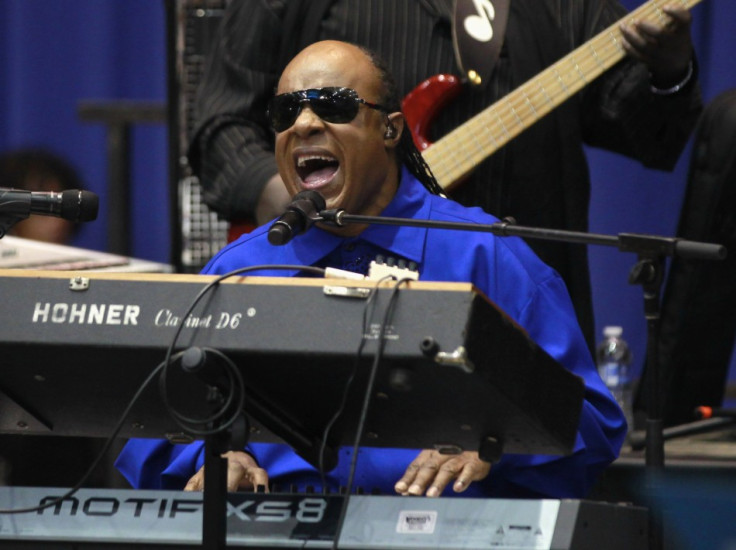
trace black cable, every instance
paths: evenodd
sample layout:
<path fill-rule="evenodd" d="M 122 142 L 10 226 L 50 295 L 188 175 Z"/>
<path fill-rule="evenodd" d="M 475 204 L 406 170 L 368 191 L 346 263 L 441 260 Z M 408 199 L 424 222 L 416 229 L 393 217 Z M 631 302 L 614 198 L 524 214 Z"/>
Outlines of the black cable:
<path fill-rule="evenodd" d="M 388 276 L 376 281 L 367 298 L 363 312 L 360 343 L 359 344 L 352 370 L 346 381 L 342 394 L 342 399 L 336 411 L 327 424 L 324 429 L 318 455 L 318 467 L 323 491 L 325 491 L 327 486 L 324 465 L 324 455 L 329 434 L 334 424 L 342 414 L 346 406 L 350 388 L 355 377 L 366 341 L 366 336 L 368 328 L 368 322 L 372 316 L 373 308 L 370 306 L 375 306 L 375 297 L 381 282 L 392 278 Z"/>
<path fill-rule="evenodd" d="M 414 279 L 405 278 L 397 281 L 394 286 L 380 326 L 378 343 L 378 347 L 370 371 L 358 424 L 356 430 L 346 490 L 346 494 L 342 504 L 333 542 L 332 550 L 337 550 L 338 540 L 346 517 L 357 461 L 359 447 L 362 437 L 376 375 L 386 344 L 385 332 L 392 318 L 394 309 L 397 302 L 398 292 L 401 285 Z"/>
<path fill-rule="evenodd" d="M 183 428 L 193 435 L 200 436 L 207 436 L 228 429 L 238 418 L 245 405 L 245 387 L 242 374 L 233 361 L 217 349 L 205 347 L 201 350 L 217 355 L 228 367 L 227 371 L 229 382 L 228 387 L 238 389 L 229 391 L 224 403 L 220 405 L 219 409 L 207 417 L 200 419 L 189 419 L 177 423 Z M 216 428 L 210 429 L 198 429 L 192 426 L 195 424 L 202 424 L 206 425 L 217 421 L 231 409 L 233 414 L 225 421 L 218 424 Z M 170 414 L 176 414 L 178 419 L 181 420 L 181 416 L 176 410 L 170 410 Z M 232 407 L 236 393 L 239 397 L 236 407 Z M 189 421 L 188 425 L 185 423 Z"/>
<path fill-rule="evenodd" d="M 14 509 L 0 509 L 0 514 L 11 514 L 36 512 L 57 505 L 70 497 L 80 489 L 99 464 L 107 452 L 120 431 L 129 413 L 143 392 L 155 377 L 164 367 L 165 363 L 163 361 L 153 370 L 141 385 L 122 414 L 113 431 L 106 441 L 103 447 L 87 471 L 76 485 L 61 496 L 46 503 L 35 507 Z M 180 353 L 174 356 L 178 359 L 184 353 Z"/>
<path fill-rule="evenodd" d="M 112 445 L 121 430 L 126 418 L 143 392 L 156 376 L 160 373 L 159 383 L 165 407 L 170 413 L 173 409 L 168 402 L 165 385 L 161 380 L 166 376 L 168 367 L 172 362 L 182 357 L 184 352 L 173 354 L 173 349 L 179 336 L 184 323 L 181 323 L 177 329 L 171 343 L 167 349 L 165 360 L 154 369 L 140 386 L 123 412 L 119 420 L 94 461 L 82 477 L 74 486 L 61 496 L 46 503 L 35 507 L 12 509 L 0 509 L 0 514 L 12 514 L 37 512 L 56 505 L 71 497 L 80 489 L 98 466 Z M 188 309 L 183 319 L 187 318 L 205 294 L 224 279 L 249 271 L 268 269 L 305 271 L 324 276 L 325 270 L 321 268 L 306 266 L 274 264 L 270 265 L 252 266 L 238 269 L 225 274 L 212 281 L 200 291 Z M 216 350 L 209 349 L 225 360 L 228 365 L 235 366 L 227 357 Z M 240 409 L 236 407 L 236 412 L 224 429 L 234 422 Z M 235 369 L 242 385 L 242 376 L 236 366 Z M 244 400 L 244 392 L 241 392 L 241 400 Z"/>
<path fill-rule="evenodd" d="M 167 350 L 163 368 L 159 382 L 159 390 L 164 407 L 181 428 L 197 435 L 211 435 L 227 428 L 221 426 L 212 430 L 199 430 L 191 426 L 216 420 L 227 411 L 222 407 L 205 419 L 187 417 L 176 410 L 169 401 L 167 385 L 169 367 L 171 363 L 171 355 L 185 323 L 181 322 L 178 326 Z M 325 270 L 317 267 L 282 264 L 266 264 L 240 268 L 219 276 L 200 290 L 181 318 L 187 319 L 203 297 L 225 279 L 251 271 L 258 271 L 267 269 L 278 270 L 292 270 L 308 272 L 324 276 Z M 238 390 L 244 395 L 244 387 L 242 383 L 242 377 L 239 377 L 240 386 Z M 237 418 L 238 411 L 236 410 L 230 424 Z M 235 366 L 234 370 L 241 374 Z M 226 357 L 222 353 L 220 357 Z"/>

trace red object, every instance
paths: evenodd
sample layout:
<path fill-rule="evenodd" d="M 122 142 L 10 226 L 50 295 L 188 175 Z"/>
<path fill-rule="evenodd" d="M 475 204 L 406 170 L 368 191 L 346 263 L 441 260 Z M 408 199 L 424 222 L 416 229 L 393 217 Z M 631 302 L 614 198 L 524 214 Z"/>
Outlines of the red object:
<path fill-rule="evenodd" d="M 421 83 L 406 95 L 402 103 L 402 109 L 414 139 L 415 144 L 420 151 L 427 149 L 431 144 L 428 137 L 430 125 L 439 111 L 456 98 L 462 89 L 462 83 L 457 76 L 445 74 L 440 74 L 429 78 Z"/>
<path fill-rule="evenodd" d="M 228 229 L 227 242 L 229 243 L 235 240 L 244 233 L 248 233 L 252 231 L 257 226 L 252 223 L 242 220 L 236 220 L 231 222 Z"/>

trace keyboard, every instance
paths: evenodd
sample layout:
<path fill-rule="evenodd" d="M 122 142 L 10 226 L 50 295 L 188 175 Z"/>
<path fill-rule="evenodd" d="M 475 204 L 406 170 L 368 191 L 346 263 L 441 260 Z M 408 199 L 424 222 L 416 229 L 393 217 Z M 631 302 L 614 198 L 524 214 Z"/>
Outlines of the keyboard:
<path fill-rule="evenodd" d="M 385 345 L 377 368 L 363 444 L 381 447 L 436 448 L 450 452 L 479 449 L 490 456 L 505 453 L 567 454 L 574 445 L 584 390 L 582 382 L 545 353 L 508 317 L 468 283 L 409 282 L 394 297 L 392 283 L 382 284 L 369 304 L 364 290 L 372 290 L 376 282 L 334 279 L 245 277 L 223 282 L 205 296 L 189 316 L 184 315 L 192 301 L 214 277 L 198 275 L 62 272 L 0 270 L 4 306 L 0 310 L 0 347 L 3 351 L 3 374 L 0 384 L 0 432 L 97 437 L 108 436 L 143 380 L 162 362 L 177 330 L 181 329 L 176 348 L 213 348 L 230 358 L 242 373 L 245 387 L 245 409 L 251 420 L 248 435 L 252 441 L 285 441 L 312 462 L 325 428 L 341 402 L 351 373 L 356 370 L 340 420 L 330 432 L 329 447 L 352 444 L 388 304 L 395 297 L 394 312 L 382 335 Z M 143 393 L 124 424 L 120 437 L 186 439 L 164 406 L 155 382 Z M 169 403 L 192 417 L 207 417 L 206 387 L 176 364 L 168 372 Z"/>
<path fill-rule="evenodd" d="M 227 507 L 227 546 L 237 548 L 332 548 L 336 538 L 339 549 L 389 549 L 440 548 L 448 550 L 505 549 L 509 550 L 612 549 L 643 550 L 647 548 L 647 511 L 641 507 L 581 500 L 538 500 L 406 497 L 370 495 L 229 493 Z M 116 489 L 83 489 L 68 500 L 39 512 L 0 516 L 0 547 L 23 542 L 38 547 L 70 548 L 74 545 L 104 545 L 190 547 L 201 543 L 202 494 L 173 491 L 151 491 Z M 65 489 L 0 487 L 0 508 L 35 507 L 63 494 Z M 348 501 L 344 523 L 338 533 L 339 513 L 347 497 Z"/>
<path fill-rule="evenodd" d="M 0 269 L 71 271 L 80 270 L 102 272 L 124 272 L 167 273 L 173 270 L 171 265 L 135 258 L 104 252 L 10 236 L 5 236 L 0 241 Z"/>

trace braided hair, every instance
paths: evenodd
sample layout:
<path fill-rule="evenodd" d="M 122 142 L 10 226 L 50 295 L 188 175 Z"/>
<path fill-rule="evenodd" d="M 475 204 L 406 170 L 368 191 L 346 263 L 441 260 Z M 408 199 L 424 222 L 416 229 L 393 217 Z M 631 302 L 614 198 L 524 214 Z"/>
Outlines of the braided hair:
<path fill-rule="evenodd" d="M 431 193 L 444 196 L 444 191 L 436 179 L 421 153 L 416 146 L 410 129 L 405 125 L 397 147 L 397 160 L 399 164 L 403 164 Z M 395 80 L 385 61 L 373 51 L 361 45 L 354 44 L 368 56 L 374 66 L 378 70 L 383 90 L 383 96 L 380 100 L 381 105 L 385 106 L 391 112 L 401 112 L 401 105 Z"/>

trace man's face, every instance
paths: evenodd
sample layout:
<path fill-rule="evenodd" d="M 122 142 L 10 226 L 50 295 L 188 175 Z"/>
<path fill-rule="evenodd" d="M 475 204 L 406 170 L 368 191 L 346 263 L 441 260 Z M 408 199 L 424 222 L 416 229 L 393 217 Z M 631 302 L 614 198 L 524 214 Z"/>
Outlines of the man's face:
<path fill-rule="evenodd" d="M 395 163 L 393 149 L 397 140 L 385 139 L 387 114 L 361 104 L 354 119 L 345 123 L 329 123 L 320 117 L 305 102 L 293 124 L 277 134 L 275 150 L 278 169 L 291 196 L 306 189 L 318 191 L 325 199 L 328 208 L 343 208 L 348 214 L 378 215 L 392 199 L 398 184 L 398 169 Z M 309 47 L 297 56 L 286 68 L 279 83 L 277 94 L 329 87 L 344 87 L 354 89 L 360 98 L 372 103 L 381 103 L 379 72 L 363 52 L 351 45 L 335 42 L 320 42 Z"/>

